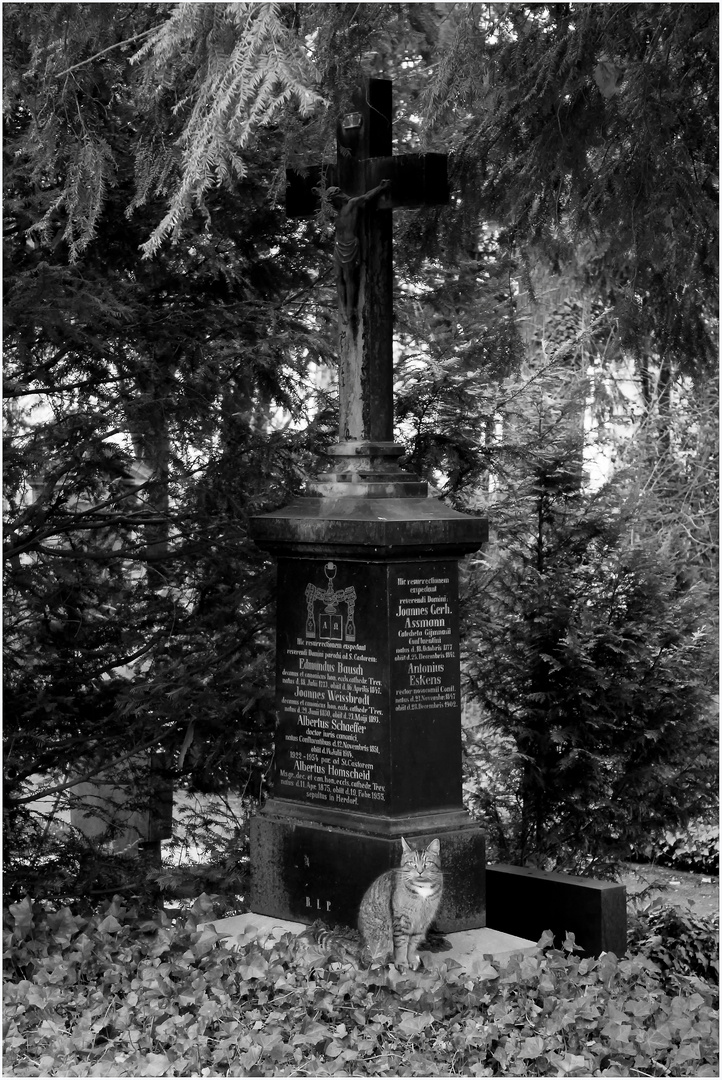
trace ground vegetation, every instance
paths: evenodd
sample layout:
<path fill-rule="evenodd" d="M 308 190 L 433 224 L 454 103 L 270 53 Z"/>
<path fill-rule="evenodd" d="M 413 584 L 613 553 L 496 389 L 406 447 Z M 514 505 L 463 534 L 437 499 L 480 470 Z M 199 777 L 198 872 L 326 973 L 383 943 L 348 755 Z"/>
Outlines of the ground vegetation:
<path fill-rule="evenodd" d="M 718 1076 L 716 987 L 700 969 L 693 950 L 671 949 L 659 932 L 640 942 L 641 952 L 625 957 L 578 958 L 572 938 L 556 951 L 544 935 L 534 955 L 519 955 L 501 964 L 482 958 L 470 973 L 451 962 L 416 973 L 398 973 L 394 967 L 361 969 L 338 955 L 317 949 L 307 935 L 260 940 L 254 932 L 233 948 L 204 923 L 214 914 L 205 896 L 174 926 L 165 918 L 142 921 L 117 898 L 91 918 L 24 902 L 13 905 L 6 924 L 5 1068 L 11 1075 L 132 1076 L 233 1075 L 608 1076 L 652 1075 Z"/>

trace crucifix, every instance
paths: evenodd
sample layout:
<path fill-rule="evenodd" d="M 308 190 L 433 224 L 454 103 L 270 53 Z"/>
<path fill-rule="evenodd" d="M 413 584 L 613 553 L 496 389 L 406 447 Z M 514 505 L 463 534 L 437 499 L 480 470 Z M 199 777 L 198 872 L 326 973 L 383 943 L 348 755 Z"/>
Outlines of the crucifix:
<path fill-rule="evenodd" d="M 338 209 L 334 262 L 337 278 L 339 325 L 339 444 L 330 451 L 338 462 L 334 476 L 340 480 L 359 479 L 363 472 L 366 480 L 397 477 L 388 461 L 401 455 L 403 448 L 393 443 L 393 302 L 392 209 L 448 203 L 447 155 L 435 153 L 412 153 L 395 156 L 392 152 L 392 82 L 380 79 L 370 79 L 352 95 L 352 109 L 339 120 L 337 131 L 337 159 L 335 165 L 314 166 L 303 176 L 289 169 L 286 204 L 289 217 L 311 216 L 319 206 L 315 189 L 322 183 L 339 191 L 332 201 Z"/>

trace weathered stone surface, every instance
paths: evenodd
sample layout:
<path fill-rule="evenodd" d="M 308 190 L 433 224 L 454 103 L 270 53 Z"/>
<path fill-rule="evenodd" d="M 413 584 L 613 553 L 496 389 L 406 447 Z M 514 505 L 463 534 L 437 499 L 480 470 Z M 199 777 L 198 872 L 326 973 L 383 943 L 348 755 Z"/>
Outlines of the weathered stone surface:
<path fill-rule="evenodd" d="M 498 864 L 487 867 L 488 896 L 487 901 L 487 920 L 489 926 L 500 931 L 538 940 L 546 929 L 553 931 L 557 946 L 562 943 L 567 932 L 573 933 L 577 944 L 589 955 L 597 955 L 606 950 L 622 956 L 626 951 L 627 920 L 625 887 L 614 883 L 569 875 L 545 872 L 530 868 Z"/>
<path fill-rule="evenodd" d="M 488 538 L 488 523 L 483 519 L 460 513 L 433 498 L 377 498 L 350 494 L 345 496 L 324 498 L 302 497 L 280 510 L 254 518 L 252 525 L 254 540 L 263 548 L 279 555 L 284 554 L 374 559 L 383 558 L 415 558 L 421 556 L 458 557 L 477 550 Z"/>
<path fill-rule="evenodd" d="M 252 911 L 265 915 L 308 923 L 320 919 L 329 924 L 356 925 L 359 905 L 366 888 L 377 876 L 401 861 L 401 837 L 374 834 L 369 820 L 363 823 L 362 829 L 330 828 L 295 816 L 285 816 L 283 804 L 274 800 L 251 822 L 251 840 L 254 857 L 250 904 Z M 445 894 L 435 922 L 443 933 L 485 926 L 485 858 L 484 837 L 478 826 L 461 815 L 438 815 L 434 828 L 405 819 L 403 836 L 414 846 L 425 846 L 437 836 L 440 841 Z"/>
<path fill-rule="evenodd" d="M 536 943 L 526 939 L 485 928 L 475 928 L 467 931 L 445 932 L 445 949 L 432 952 L 421 949 L 424 969 L 445 967 L 451 962 L 458 964 L 470 975 L 481 978 L 497 978 L 496 973 L 491 972 L 486 958 L 490 956 L 495 960 L 505 962 L 510 956 L 532 954 L 536 951 Z M 212 928 L 231 946 L 245 946 L 256 940 L 266 943 L 279 941 L 286 934 L 298 935 L 304 932 L 307 924 L 265 916 L 251 912 L 199 924 L 199 929 Z"/>

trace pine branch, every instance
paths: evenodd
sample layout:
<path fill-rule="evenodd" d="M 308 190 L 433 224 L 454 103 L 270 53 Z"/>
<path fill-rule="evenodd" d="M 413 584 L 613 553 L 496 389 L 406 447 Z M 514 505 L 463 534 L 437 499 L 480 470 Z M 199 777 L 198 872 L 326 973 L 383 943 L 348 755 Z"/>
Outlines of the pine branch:
<path fill-rule="evenodd" d="M 168 731 L 164 731 L 159 734 L 154 735 L 153 738 L 135 747 L 124 755 L 110 763 L 104 765 L 100 764 L 96 766 L 82 777 L 76 778 L 40 791 L 35 791 L 30 795 L 13 799 L 12 802 L 17 805 L 33 802 L 78 786 L 83 783 L 99 778 L 111 767 L 115 770 L 120 766 L 135 756 L 162 742 L 168 735 Z"/>
<path fill-rule="evenodd" d="M 572 341 L 563 343 L 556 348 L 547 364 L 542 367 L 511 395 L 497 405 L 497 409 L 505 408 L 514 400 L 526 391 L 531 384 L 544 376 L 559 360 L 573 352 L 583 339 L 591 335 L 592 331 L 605 320 L 610 313 L 611 309 L 607 308 L 586 327 L 581 330 Z"/>
<path fill-rule="evenodd" d="M 97 389 L 99 385 L 105 385 L 123 381 L 126 376 L 112 376 L 104 375 L 99 379 L 52 386 L 27 387 L 24 383 L 8 383 L 8 379 L 3 381 L 3 398 L 14 399 L 42 394 L 58 394 L 65 393 L 75 390 Z"/>
<path fill-rule="evenodd" d="M 60 72 L 53 75 L 54 78 L 59 79 L 86 65 L 91 63 L 115 49 L 124 47 L 148 36 L 157 31 L 154 27 L 139 33 L 123 41 L 114 44 L 100 51 L 80 62 Z"/>
<path fill-rule="evenodd" d="M 324 98 L 309 86 L 314 77 L 308 56 L 283 24 L 276 4 L 215 5 L 214 17 L 236 35 L 230 54 L 212 48 L 211 32 L 203 47 L 195 46 L 199 85 L 192 99 L 194 103 L 178 142 L 183 157 L 181 182 L 170 200 L 168 211 L 141 250 L 150 258 L 165 238 L 175 233 L 194 205 L 202 208 L 204 195 L 214 183 L 229 182 L 233 176 L 244 177 L 247 165 L 238 150 L 245 150 L 256 130 L 276 121 L 279 114 L 295 100 L 301 116 L 307 116 Z M 170 19 L 133 59 L 146 61 L 148 82 L 169 79 L 181 55 L 188 64 L 188 40 L 198 40 L 197 21 L 207 18 L 202 5 L 190 4 L 176 9 Z M 176 106 L 177 113 L 186 106 L 184 100 Z"/>

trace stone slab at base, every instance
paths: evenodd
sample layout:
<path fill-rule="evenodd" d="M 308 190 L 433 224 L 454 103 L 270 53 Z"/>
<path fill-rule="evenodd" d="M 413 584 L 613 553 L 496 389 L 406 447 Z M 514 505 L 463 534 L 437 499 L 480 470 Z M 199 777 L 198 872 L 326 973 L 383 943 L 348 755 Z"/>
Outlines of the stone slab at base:
<path fill-rule="evenodd" d="M 446 934 L 446 939 L 451 945 L 451 949 L 441 952 L 422 952 L 425 967 L 437 967 L 449 960 L 457 962 L 471 975 L 478 974 L 481 978 L 486 968 L 485 957 L 490 956 L 495 960 L 503 960 L 515 954 L 532 954 L 536 948 L 536 943 L 528 939 L 486 928 Z M 251 912 L 215 921 L 206 925 L 213 927 L 218 934 L 229 939 L 230 944 L 244 945 L 255 939 L 263 941 L 277 941 L 286 933 L 297 935 L 307 930 L 307 924 L 278 919 Z"/>

